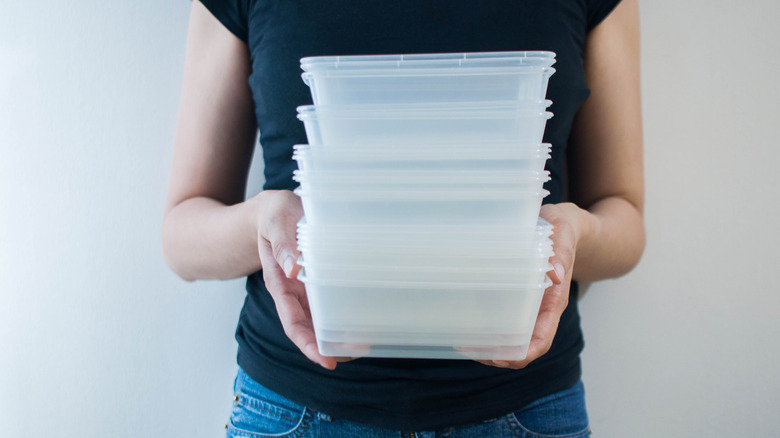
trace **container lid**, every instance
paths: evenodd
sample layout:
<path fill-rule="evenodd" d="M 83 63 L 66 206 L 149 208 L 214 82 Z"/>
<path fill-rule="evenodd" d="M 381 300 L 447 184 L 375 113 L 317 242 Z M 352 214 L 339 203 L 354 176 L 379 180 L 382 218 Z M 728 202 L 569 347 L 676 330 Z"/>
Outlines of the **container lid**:
<path fill-rule="evenodd" d="M 381 243 L 380 249 L 382 252 L 390 250 L 402 250 L 407 252 L 411 249 L 426 248 L 430 251 L 440 248 L 461 249 L 478 248 L 493 249 L 508 249 L 513 254 L 533 257 L 546 255 L 552 256 L 553 242 L 549 235 L 530 236 L 519 240 L 508 236 L 503 239 L 477 239 L 473 235 L 455 236 L 448 241 L 446 235 L 435 239 L 417 239 L 414 234 L 404 235 L 398 235 L 393 239 L 386 235 L 382 236 L 363 234 L 347 236 L 341 235 L 324 235 L 299 231 L 297 234 L 298 244 L 300 248 L 316 249 L 320 251 L 331 252 L 340 248 L 370 248 Z"/>
<path fill-rule="evenodd" d="M 430 250 L 432 244 L 437 248 L 461 249 L 478 248 L 505 250 L 509 249 L 511 254 L 530 256 L 552 256 L 553 242 L 550 237 L 552 233 L 552 225 L 540 219 L 536 226 L 531 228 L 517 227 L 490 227 L 477 225 L 445 225 L 441 226 L 427 225 L 306 225 L 304 216 L 297 228 L 298 245 L 302 248 L 330 251 L 346 248 L 369 248 L 378 244 L 384 250 L 407 251 L 411 248 L 416 251 L 420 248 Z M 534 254 L 522 254 L 531 250 Z"/>
<path fill-rule="evenodd" d="M 516 142 L 514 143 L 501 143 L 479 144 L 472 143 L 452 144 L 422 144 L 402 145 L 390 143 L 381 147 L 372 147 L 373 145 L 357 146 L 347 145 L 335 147 L 328 145 L 295 145 L 293 159 L 310 158 L 327 162 L 341 162 L 392 161 L 445 161 L 468 160 L 514 160 L 544 158 L 549 159 L 552 148 L 549 143 L 526 145 Z"/>
<path fill-rule="evenodd" d="M 440 282 L 417 282 L 383 281 L 331 280 L 310 280 L 306 274 L 304 267 L 304 272 L 298 276 L 299 280 L 306 284 L 310 284 L 349 287 L 380 288 L 383 289 L 418 289 L 441 290 L 482 290 L 491 291 L 500 290 L 515 291 L 520 288 L 525 289 L 536 289 L 540 292 L 552 285 L 552 281 L 546 276 L 544 282 L 537 284 L 492 283 L 468 283 L 454 282 L 450 283 Z"/>
<path fill-rule="evenodd" d="M 534 65 L 549 67 L 555 62 L 555 53 L 546 51 L 519 51 L 515 52 L 483 52 L 461 53 L 407 54 L 381 55 L 320 56 L 314 57 L 306 57 L 301 59 L 301 68 L 305 71 L 345 69 L 412 69 L 427 68 L 512 67 Z"/>
<path fill-rule="evenodd" d="M 511 227 L 469 225 L 394 225 L 322 225 L 309 224 L 304 215 L 297 224 L 297 230 L 312 230 L 331 233 L 338 233 L 342 232 L 349 233 L 407 233 L 414 232 L 429 235 L 451 234 L 460 235 L 468 234 L 483 235 L 497 235 L 504 236 L 512 234 L 540 234 L 548 237 L 552 232 L 554 226 L 540 216 L 534 228 L 526 229 Z"/>
<path fill-rule="evenodd" d="M 419 242 L 424 245 L 429 245 L 433 243 L 447 245 L 498 245 L 511 246 L 520 244 L 546 246 L 552 246 L 551 233 L 537 233 L 483 234 L 471 232 L 465 232 L 461 234 L 448 233 L 430 234 L 415 230 L 404 233 L 400 232 L 391 233 L 378 231 L 373 233 L 369 232 L 348 232 L 324 231 L 328 228 L 297 229 L 297 237 L 310 242 L 382 242 L 392 244 L 399 242 L 404 245 Z"/>
<path fill-rule="evenodd" d="M 495 171 L 473 170 L 430 170 L 422 171 L 416 170 L 379 169 L 375 170 L 321 171 L 311 171 L 293 170 L 293 180 L 299 182 L 310 181 L 315 184 L 341 183 L 346 184 L 427 184 L 431 185 L 444 184 L 537 184 L 546 182 L 550 180 L 550 171 L 523 171 L 509 170 Z"/>
<path fill-rule="evenodd" d="M 460 103 L 456 104 L 448 103 L 397 104 L 371 105 L 305 105 L 297 107 L 298 118 L 302 120 L 314 117 L 334 117 L 350 119 L 401 118 L 461 118 L 465 117 L 476 118 L 515 117 L 519 114 L 528 115 L 537 115 L 549 118 L 553 115 L 544 110 L 553 104 L 549 99 L 529 102 L 510 102 L 500 101 Z"/>
<path fill-rule="evenodd" d="M 440 260 L 449 263 L 458 263 L 464 259 L 485 261 L 489 259 L 498 260 L 504 263 L 512 261 L 522 262 L 543 263 L 555 254 L 552 244 L 533 244 L 520 247 L 516 246 L 476 245 L 439 245 L 433 246 L 429 244 L 407 245 L 393 245 L 382 242 L 341 242 L 337 243 L 329 242 L 305 242 L 300 239 L 297 247 L 303 254 L 316 255 L 319 259 L 332 260 L 335 256 L 347 254 L 362 262 L 367 257 L 379 256 L 386 258 L 396 257 L 398 261 L 409 261 L 411 257 L 424 258 L 426 266 L 433 263 L 433 260 Z"/>
<path fill-rule="evenodd" d="M 549 272 L 555 268 L 549 263 L 538 265 L 519 265 L 513 268 L 499 267 L 475 267 L 471 266 L 467 267 L 441 266 L 389 265 L 385 264 L 381 265 L 341 264 L 329 264 L 317 263 L 316 266 L 321 269 L 328 270 L 367 271 L 397 273 L 401 275 L 404 273 L 420 273 L 443 274 L 455 273 L 460 274 L 473 274 L 477 275 L 488 274 L 502 275 L 519 273 L 536 272 Z M 307 262 L 303 256 L 297 262 L 300 266 L 305 267 L 315 265 Z"/>
<path fill-rule="evenodd" d="M 487 63 L 482 66 L 454 67 L 430 65 L 415 65 L 410 68 L 399 68 L 393 63 L 382 68 L 367 66 L 354 66 L 350 68 L 330 68 L 312 69 L 301 74 L 301 78 L 306 85 L 311 87 L 318 77 L 336 78 L 351 80 L 362 80 L 368 78 L 377 78 L 383 80 L 391 78 L 401 78 L 405 80 L 409 79 L 454 77 L 458 80 L 469 77 L 488 78 L 499 75 L 503 76 L 510 75 L 515 77 L 528 76 L 530 80 L 546 82 L 557 70 L 550 66 L 555 60 L 538 63 L 522 62 L 517 65 L 508 66 L 504 65 L 491 65 Z"/>
<path fill-rule="evenodd" d="M 452 190 L 445 187 L 437 188 L 428 186 L 419 188 L 413 191 L 405 189 L 367 190 L 360 188 L 347 188 L 336 190 L 320 189 L 304 190 L 300 187 L 295 189 L 294 193 L 302 197 L 316 196 L 318 199 L 338 201 L 414 201 L 447 202 L 456 200 L 487 201 L 498 201 L 515 200 L 523 198 L 536 198 L 539 202 L 548 195 L 549 191 L 543 189 L 522 191 L 500 185 L 495 185 L 496 189 Z"/>

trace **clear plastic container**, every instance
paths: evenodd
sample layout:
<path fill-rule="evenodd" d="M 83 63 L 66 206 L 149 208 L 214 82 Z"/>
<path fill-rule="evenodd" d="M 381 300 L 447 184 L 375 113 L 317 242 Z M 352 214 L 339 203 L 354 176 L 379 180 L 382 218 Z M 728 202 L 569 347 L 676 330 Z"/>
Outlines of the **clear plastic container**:
<path fill-rule="evenodd" d="M 310 263 L 306 260 L 305 256 L 298 263 L 305 268 L 309 276 L 329 281 L 388 281 L 421 282 L 431 283 L 444 282 L 469 284 L 502 283 L 525 284 L 537 284 L 544 281 L 544 277 L 552 268 L 548 261 L 549 257 L 528 258 L 526 263 L 510 267 L 494 267 L 477 265 L 461 266 L 457 263 L 450 266 L 402 265 L 337 264 Z"/>
<path fill-rule="evenodd" d="M 459 226 L 422 226 L 418 225 L 396 226 L 374 226 L 358 225 L 352 226 L 307 224 L 304 216 L 297 228 L 298 243 L 302 247 L 316 248 L 323 252 L 345 251 L 357 253 L 417 253 L 439 257 L 459 257 L 463 254 L 481 256 L 503 256 L 550 257 L 546 253 L 552 246 L 552 226 L 540 219 L 535 227 L 524 228 L 515 226 L 491 228 L 483 225 Z"/>
<path fill-rule="evenodd" d="M 350 171 L 361 170 L 365 171 L 386 170 L 455 171 L 463 170 L 488 172 L 515 171 L 521 172 L 542 171 L 550 155 L 550 147 L 546 143 L 533 148 L 527 147 L 523 148 L 516 144 L 514 148 L 490 148 L 491 145 L 472 145 L 473 151 L 462 153 L 455 149 L 446 150 L 439 146 L 438 151 L 425 150 L 426 145 L 414 145 L 410 148 L 398 148 L 390 149 L 365 147 L 359 148 L 329 149 L 325 147 L 296 146 L 292 156 L 298 163 L 298 169 L 306 172 L 335 171 Z"/>
<path fill-rule="evenodd" d="M 484 171 L 543 171 L 546 161 L 550 158 L 551 144 L 533 144 L 525 145 L 514 142 L 502 144 L 464 144 L 430 145 L 423 144 L 385 145 L 378 147 L 368 144 L 350 148 L 337 145 L 318 145 L 314 147 L 307 145 L 295 145 L 293 157 L 298 163 L 298 168 L 306 172 L 354 170 L 391 170 L 395 169 L 418 170 L 445 170 L 454 171 L 461 170 Z"/>
<path fill-rule="evenodd" d="M 308 272 L 299 278 L 306 284 L 307 295 L 319 349 L 323 355 L 424 358 L 519 360 L 525 357 L 544 290 L 551 284 L 548 279 L 542 284 L 501 284 L 497 283 L 475 284 L 450 283 L 342 281 L 320 280 Z"/>
<path fill-rule="evenodd" d="M 460 226 L 444 226 L 440 224 L 426 226 L 414 225 L 401 226 L 395 225 L 376 226 L 372 225 L 334 225 L 320 226 L 308 223 L 304 215 L 295 226 L 299 233 L 317 233 L 345 238 L 349 236 L 369 236 L 373 238 L 383 238 L 395 239 L 401 236 L 409 236 L 419 239 L 433 238 L 437 240 L 441 238 L 473 239 L 490 241 L 495 240 L 510 240 L 518 238 L 525 240 L 541 240 L 550 236 L 553 232 L 553 226 L 543 218 L 539 217 L 534 227 L 530 228 L 521 228 L 512 225 L 504 227 L 471 225 L 466 227 Z"/>
<path fill-rule="evenodd" d="M 446 189 L 438 190 L 423 187 L 416 191 L 401 190 L 368 191 L 358 190 L 347 190 L 333 191 L 313 189 L 305 191 L 300 187 L 294 192 L 300 196 L 308 223 L 315 224 L 394 225 L 472 225 L 533 227 L 539 214 L 542 200 L 549 192 L 545 190 L 523 192 L 494 190 L 490 191 L 478 190 L 468 190 L 456 191 Z"/>
<path fill-rule="evenodd" d="M 463 106 L 418 105 L 414 106 L 379 107 L 358 109 L 354 107 L 324 107 L 304 106 L 298 108 L 298 118 L 303 121 L 309 144 L 313 145 L 334 144 L 357 147 L 371 143 L 378 147 L 383 145 L 427 143 L 431 144 L 476 143 L 489 144 L 515 142 L 525 144 L 541 144 L 547 120 L 552 117 L 552 113 L 544 111 L 550 101 L 539 103 L 517 104 L 508 105 L 486 104 Z"/>
<path fill-rule="evenodd" d="M 305 57 L 301 59 L 301 68 L 305 71 L 332 70 L 364 70 L 394 68 L 398 70 L 437 67 L 449 67 L 460 68 L 470 66 L 474 67 L 495 66 L 513 66 L 534 65 L 546 67 L 552 66 L 555 61 L 555 53 L 550 51 L 507 51 L 503 52 L 476 52 L 454 53 L 404 54 L 362 55 Z"/>
<path fill-rule="evenodd" d="M 552 254 L 551 225 L 540 219 L 536 227 L 532 229 L 523 229 L 519 227 L 497 227 L 493 229 L 480 226 L 458 227 L 432 226 L 350 226 L 331 225 L 319 226 L 308 224 L 303 219 L 297 229 L 298 244 L 307 262 L 312 261 L 317 265 L 348 264 L 404 267 L 435 266 L 448 269 L 456 265 L 465 269 L 504 269 L 513 271 L 520 267 L 542 268 Z"/>
<path fill-rule="evenodd" d="M 458 191 L 469 190 L 491 191 L 495 190 L 527 192 L 534 192 L 542 189 L 544 183 L 550 180 L 549 172 L 528 171 L 524 172 L 512 170 L 500 171 L 459 170 L 455 171 L 441 170 L 422 170 L 387 169 L 368 171 L 364 170 L 307 172 L 302 170 L 294 171 L 293 179 L 301 184 L 303 191 L 318 189 L 337 192 L 344 191 L 381 192 L 387 190 L 406 190 L 415 193 L 422 188 Z"/>
<path fill-rule="evenodd" d="M 552 52 L 496 52 L 490 53 L 479 53 L 324 57 L 305 58 L 301 60 L 304 82 L 310 86 L 313 102 L 318 105 L 349 105 L 439 102 L 506 101 L 539 100 L 544 98 L 550 76 L 556 71 L 550 66 L 556 61 Z"/>
<path fill-rule="evenodd" d="M 511 259 L 510 268 L 514 267 L 521 258 L 538 258 L 543 260 L 552 256 L 552 242 L 547 239 L 535 242 L 510 241 L 506 242 L 499 241 L 457 240 L 437 240 L 432 239 L 420 241 L 407 237 L 399 237 L 395 242 L 387 239 L 355 238 L 348 240 L 341 240 L 328 236 L 318 236 L 305 233 L 298 233 L 299 249 L 310 255 L 313 261 L 315 255 L 319 256 L 319 262 L 331 264 L 338 258 L 348 263 L 364 264 L 362 257 L 372 254 L 414 258 L 435 257 L 443 259 L 443 263 L 452 258 L 489 259 Z M 406 261 L 398 264 L 409 265 Z M 383 264 L 387 264 L 388 260 L 383 260 Z"/>
<path fill-rule="evenodd" d="M 351 226 L 331 225 L 318 226 L 306 223 L 304 216 L 298 224 L 297 231 L 299 242 L 321 244 L 342 246 L 346 244 L 354 246 L 358 245 L 390 247 L 399 246 L 412 248 L 423 247 L 423 252 L 428 248 L 435 248 L 439 252 L 452 248 L 467 247 L 494 251 L 501 250 L 505 253 L 517 252 L 525 247 L 551 245 L 549 238 L 552 233 L 552 226 L 540 218 L 534 228 L 508 227 L 495 227 L 475 225 L 465 227 L 436 225 L 422 226 L 418 225 L 400 226 L 377 226 L 355 225 Z"/>
<path fill-rule="evenodd" d="M 317 265 L 364 265 L 406 267 L 427 266 L 433 268 L 448 268 L 513 270 L 519 267 L 533 268 L 546 266 L 548 260 L 554 254 L 552 245 L 522 246 L 513 247 L 487 244 L 481 244 L 457 246 L 447 246 L 431 245 L 425 246 L 376 244 L 368 241 L 338 245 L 319 242 L 299 242 L 298 248 L 301 252 L 306 263 Z"/>
<path fill-rule="evenodd" d="M 293 178 L 298 181 L 307 180 L 319 183 L 361 184 L 365 183 L 388 184 L 392 183 L 425 185 L 434 184 L 458 184 L 462 183 L 485 184 L 504 184 L 543 183 L 550 180 L 550 171 L 527 171 L 509 170 L 505 171 L 461 170 L 420 170 L 400 168 L 383 170 L 323 171 L 310 171 L 300 170 L 294 171 Z"/>

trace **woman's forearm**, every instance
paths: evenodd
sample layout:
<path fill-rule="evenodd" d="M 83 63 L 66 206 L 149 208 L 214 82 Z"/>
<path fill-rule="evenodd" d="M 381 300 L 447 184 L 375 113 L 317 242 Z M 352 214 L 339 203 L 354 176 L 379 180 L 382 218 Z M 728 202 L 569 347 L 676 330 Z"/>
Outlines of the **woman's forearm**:
<path fill-rule="evenodd" d="M 163 224 L 163 250 L 166 261 L 173 271 L 186 280 L 209 279 L 226 279 L 242 277 L 257 271 L 261 268 L 257 242 L 257 219 L 266 197 L 264 193 L 244 202 L 229 206 L 208 197 L 194 197 L 177 204 L 166 213 Z"/>
<path fill-rule="evenodd" d="M 563 214 L 571 218 L 572 228 L 577 243 L 573 279 L 580 281 L 590 282 L 622 276 L 635 267 L 639 260 L 643 251 L 645 242 L 645 234 L 642 214 L 638 208 L 626 199 L 618 196 L 611 196 L 603 199 L 593 204 L 586 210 L 569 203 L 561 204 Z"/>

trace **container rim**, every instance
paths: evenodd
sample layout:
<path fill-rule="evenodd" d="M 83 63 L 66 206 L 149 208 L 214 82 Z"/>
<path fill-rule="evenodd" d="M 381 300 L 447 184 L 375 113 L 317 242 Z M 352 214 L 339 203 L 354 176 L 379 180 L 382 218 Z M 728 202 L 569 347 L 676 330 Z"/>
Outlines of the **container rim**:
<path fill-rule="evenodd" d="M 393 162 L 418 160 L 423 161 L 454 161 L 467 159 L 481 161 L 502 160 L 527 160 L 544 158 L 551 159 L 552 146 L 548 143 L 535 143 L 533 148 L 525 146 L 522 142 L 505 142 L 501 143 L 480 144 L 476 143 L 458 143 L 441 144 L 415 143 L 411 145 L 389 145 L 379 148 L 371 147 L 371 143 L 365 146 L 356 146 L 352 144 L 335 147 L 331 145 L 293 145 L 293 158 L 297 160 L 315 159 L 327 162 L 339 162 L 352 163 L 356 162 L 387 161 Z"/>
<path fill-rule="evenodd" d="M 385 183 L 392 184 L 397 183 L 412 184 L 416 183 L 427 184 L 473 183 L 478 184 L 528 184 L 543 183 L 551 180 L 551 174 L 548 170 L 538 171 L 533 170 L 521 171 L 508 170 L 504 171 L 493 171 L 479 170 L 469 171 L 439 170 L 423 171 L 410 170 L 405 172 L 400 170 L 336 171 L 307 171 L 296 169 L 293 173 L 293 180 L 298 182 L 307 181 L 314 181 L 332 183 Z"/>
<path fill-rule="evenodd" d="M 300 108 L 297 118 L 304 122 L 309 120 L 328 119 L 353 120 L 380 120 L 437 119 L 448 119 L 452 120 L 465 119 L 479 119 L 516 118 L 520 115 L 547 120 L 553 117 L 553 113 L 540 108 L 490 109 L 470 109 L 464 110 L 442 109 L 433 109 L 429 110 L 420 108 L 406 110 L 406 111 L 358 109 L 354 108 L 343 110 L 316 110 L 312 108 Z"/>
<path fill-rule="evenodd" d="M 321 153 L 346 154 L 353 151 L 364 151 L 368 148 L 355 146 L 351 144 L 333 149 L 331 144 L 295 144 L 293 147 L 294 153 L 298 151 Z M 456 145 L 460 147 L 473 146 L 483 150 L 487 148 L 496 149 L 500 146 L 512 148 L 522 147 L 524 142 L 507 142 L 492 142 L 486 145 L 482 143 L 448 143 L 448 145 Z M 437 148 L 451 152 L 453 148 L 442 144 L 430 143 L 414 143 L 413 145 L 407 146 L 396 146 L 391 149 L 396 150 L 407 150 L 411 151 L 424 150 L 428 148 Z M 552 143 L 532 143 L 536 148 L 531 151 L 548 152 L 552 149 Z M 388 148 L 381 148 L 380 151 L 386 151 Z"/>
<path fill-rule="evenodd" d="M 341 239 L 354 240 L 383 240 L 410 239 L 428 242 L 457 237 L 462 237 L 464 241 L 488 241 L 493 242 L 497 240 L 513 242 L 519 239 L 526 241 L 546 241 L 552 234 L 552 228 L 538 229 L 526 232 L 520 232 L 516 231 L 503 233 L 499 232 L 474 232 L 466 229 L 460 232 L 447 231 L 438 233 L 428 228 L 392 231 L 382 230 L 359 230 L 351 231 L 347 229 L 341 230 L 335 230 L 331 228 L 323 228 L 304 226 L 296 229 L 298 236 L 320 240 L 337 240 Z"/>
<path fill-rule="evenodd" d="M 454 113 L 476 111 L 518 111 L 522 110 L 537 111 L 548 108 L 554 103 L 548 99 L 528 101 L 482 101 L 453 103 L 441 102 L 410 104 L 406 103 L 398 104 L 366 104 L 344 105 L 301 105 L 295 108 L 300 115 L 308 113 L 323 113 L 336 112 L 340 114 L 351 113 L 386 113 L 409 112 L 450 112 Z"/>
<path fill-rule="evenodd" d="M 434 266 L 394 265 L 373 265 L 326 263 L 314 263 L 318 268 L 327 269 L 366 270 L 396 272 L 419 272 L 448 273 L 453 272 L 458 273 L 462 272 L 480 274 L 489 274 L 494 273 L 498 274 L 522 272 L 548 272 L 554 269 L 553 265 L 548 262 L 540 266 L 519 266 L 515 268 L 471 267 Z M 304 258 L 300 258 L 297 263 L 303 267 L 312 266 L 312 263 L 307 262 Z"/>
<path fill-rule="evenodd" d="M 428 245 L 382 245 L 382 250 L 378 253 L 385 254 L 398 255 L 399 253 L 408 255 L 411 250 L 417 255 L 421 255 L 426 258 L 434 253 L 439 254 L 443 253 L 457 257 L 465 252 L 472 256 L 485 256 L 516 260 L 530 260 L 542 262 L 555 255 L 552 243 L 540 243 L 521 248 L 524 253 L 518 253 L 515 247 L 509 249 L 505 247 L 492 247 L 486 248 L 482 246 L 474 245 L 444 246 L 433 249 Z M 327 259 L 334 254 L 348 252 L 353 255 L 358 256 L 368 253 L 373 255 L 377 254 L 376 249 L 367 249 L 366 245 L 358 245 L 348 244 L 336 245 L 328 244 L 326 250 L 317 249 L 317 245 L 306 242 L 299 242 L 297 249 L 305 255 L 315 253 Z M 443 261 L 451 258 L 443 256 Z"/>
<path fill-rule="evenodd" d="M 416 191 L 402 190 L 388 190 L 367 192 L 359 190 L 326 190 L 313 190 L 319 199 L 325 200 L 356 201 L 383 201 L 388 200 L 411 201 L 437 201 L 472 200 L 476 201 L 513 200 L 520 198 L 536 198 L 540 200 L 549 195 L 550 192 L 545 189 L 524 191 L 516 190 L 437 190 L 421 189 Z M 300 197 L 309 197 L 315 195 L 310 191 L 304 190 L 298 186 L 293 192 Z"/>
<path fill-rule="evenodd" d="M 417 64 L 444 63 L 458 66 L 481 63 L 487 61 L 539 61 L 555 62 L 556 53 L 550 51 L 507 51 L 503 52 L 476 52 L 442 53 L 400 54 L 370 55 L 334 55 L 304 57 L 300 59 L 301 69 L 306 70 L 323 66 L 333 68 L 343 68 L 358 64 L 377 65 L 394 63 L 400 67 Z"/>
<path fill-rule="evenodd" d="M 305 215 L 296 224 L 296 228 L 307 227 L 315 228 L 322 227 L 326 227 L 330 230 L 341 231 L 361 232 L 362 229 L 374 231 L 378 228 L 382 231 L 385 230 L 406 232 L 410 230 L 425 230 L 426 233 L 455 233 L 460 234 L 471 231 L 477 234 L 504 234 L 507 232 L 518 232 L 518 227 L 475 226 L 451 225 L 438 226 L 430 225 L 428 229 L 419 226 L 411 225 L 383 225 L 379 226 L 375 225 L 354 226 L 338 225 L 325 225 L 309 224 Z M 536 233 L 542 231 L 553 229 L 553 225 L 539 216 L 532 232 Z"/>
<path fill-rule="evenodd" d="M 493 65 L 480 67 L 473 65 L 458 67 L 436 66 L 415 66 L 415 68 L 400 68 L 394 63 L 382 66 L 366 66 L 357 63 L 349 68 L 331 68 L 311 69 L 303 72 L 300 77 L 304 83 L 309 86 L 318 79 L 333 78 L 351 80 L 355 79 L 376 78 L 388 79 L 393 78 L 405 78 L 456 77 L 460 80 L 469 77 L 486 77 L 495 76 L 518 75 L 537 77 L 546 81 L 556 73 L 556 69 L 547 64 L 541 65 L 526 63 L 515 65 L 497 66 Z"/>
<path fill-rule="evenodd" d="M 309 279 L 304 270 L 298 276 L 298 280 L 315 285 L 323 285 L 347 287 L 355 287 L 378 288 L 417 289 L 421 288 L 435 290 L 471 290 L 475 289 L 484 290 L 508 290 L 515 291 L 519 288 L 532 288 L 539 289 L 540 293 L 553 284 L 547 275 L 542 283 L 535 284 L 489 283 L 431 282 L 372 281 L 346 280 L 319 280 Z"/>
<path fill-rule="evenodd" d="M 409 229 L 419 229 L 419 226 L 409 225 L 383 225 L 379 226 L 373 225 L 356 226 L 336 225 L 326 225 L 308 224 L 306 216 L 302 216 L 296 225 L 297 228 L 304 227 L 326 227 L 337 230 L 342 229 L 346 231 L 358 231 L 362 228 L 374 230 L 378 228 L 384 229 L 405 231 Z M 430 231 L 435 232 L 445 232 L 462 233 L 464 228 L 478 232 L 489 233 L 502 233 L 503 229 L 513 232 L 517 232 L 518 228 L 513 226 L 509 227 L 483 226 L 477 226 L 471 225 L 467 226 L 457 225 L 450 225 L 438 226 L 430 225 Z M 553 225 L 542 217 L 537 217 L 537 222 L 533 229 L 540 230 L 553 229 Z"/>

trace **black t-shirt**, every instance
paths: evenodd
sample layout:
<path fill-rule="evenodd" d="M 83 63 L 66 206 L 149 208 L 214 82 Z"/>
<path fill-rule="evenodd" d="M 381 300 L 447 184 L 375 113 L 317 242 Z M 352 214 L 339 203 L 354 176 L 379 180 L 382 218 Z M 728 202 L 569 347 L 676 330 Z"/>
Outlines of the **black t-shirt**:
<path fill-rule="evenodd" d="M 301 81 L 299 61 L 304 56 L 540 50 L 557 52 L 556 72 L 550 80 L 547 97 L 554 102 L 550 109 L 555 115 L 547 124 L 544 141 L 552 144 L 552 156 L 547 165 L 552 178 L 545 186 L 551 193 L 544 202 L 557 203 L 563 199 L 563 163 L 574 116 L 590 93 L 585 81 L 582 57 L 586 34 L 609 14 L 620 0 L 444 0 L 432 1 L 408 0 L 378 1 L 368 0 L 201 0 L 216 18 L 248 45 L 252 64 L 250 80 L 265 165 L 265 189 L 293 189 L 292 171 L 297 167 L 292 157 L 292 145 L 307 143 L 302 123 L 296 117 L 296 106 L 312 103 L 308 87 Z M 572 386 L 581 377 L 579 354 L 583 346 L 576 300 L 577 286 L 573 283 L 571 297 L 550 351 L 523 370 L 509 370 L 486 366 L 473 361 L 380 359 L 366 358 L 340 364 L 335 371 L 328 371 L 307 360 L 284 334 L 273 301 L 263 283 L 261 272 L 248 276 L 247 295 L 236 332 L 239 365 L 255 380 L 278 393 L 312 409 L 334 416 L 375 426 L 406 430 L 428 430 L 491 419 L 519 409 L 536 399 Z"/>

